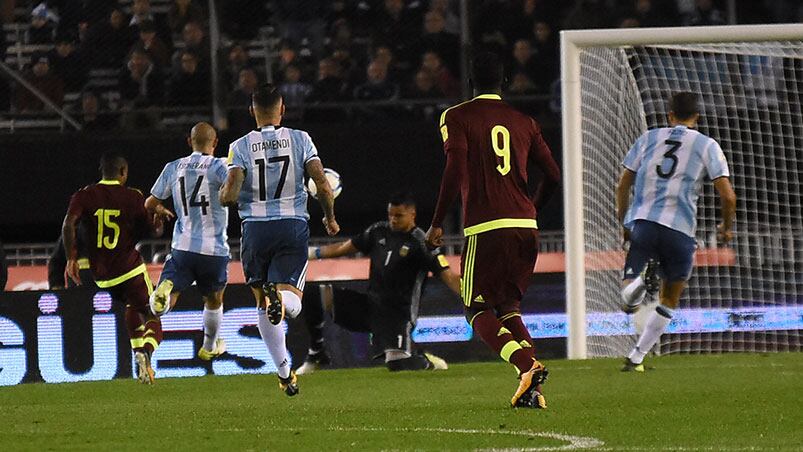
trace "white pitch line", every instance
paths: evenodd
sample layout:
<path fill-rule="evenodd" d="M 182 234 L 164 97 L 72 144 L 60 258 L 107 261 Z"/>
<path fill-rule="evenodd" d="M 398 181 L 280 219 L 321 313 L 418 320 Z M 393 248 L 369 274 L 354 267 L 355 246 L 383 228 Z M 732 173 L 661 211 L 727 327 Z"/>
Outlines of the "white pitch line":
<path fill-rule="evenodd" d="M 517 448 L 500 448 L 474 449 L 478 451 L 491 452 L 526 451 L 530 452 L 575 450 L 582 449 L 597 449 L 604 445 L 602 441 L 595 438 L 578 436 L 552 432 L 540 432 L 525 430 L 514 431 L 470 429 L 430 428 L 423 427 L 403 428 L 357 427 L 333 427 L 321 429 L 299 427 L 301 428 L 267 428 L 267 430 L 282 431 L 319 431 L 342 432 L 378 432 L 415 433 L 436 433 L 482 435 L 501 435 L 529 437 L 538 437 L 570 443 L 562 446 L 548 446 Z M 245 430 L 236 428 L 214 430 L 220 432 L 240 432 Z"/>

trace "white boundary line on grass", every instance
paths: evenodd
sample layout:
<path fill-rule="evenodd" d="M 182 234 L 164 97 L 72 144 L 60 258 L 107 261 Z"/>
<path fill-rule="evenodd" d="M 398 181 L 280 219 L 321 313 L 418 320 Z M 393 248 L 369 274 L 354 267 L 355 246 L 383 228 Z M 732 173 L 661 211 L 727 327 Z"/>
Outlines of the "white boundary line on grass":
<path fill-rule="evenodd" d="M 401 433 L 408 432 L 445 433 L 458 434 L 490 434 L 533 437 L 533 436 L 569 442 L 569 444 L 561 446 L 548 446 L 521 448 L 481 449 L 476 450 L 499 452 L 504 451 L 556 451 L 597 448 L 604 445 L 603 441 L 589 437 L 583 437 L 551 432 L 538 432 L 526 430 L 512 431 L 514 430 L 472 429 L 428 428 L 427 427 L 405 428 L 383 428 L 361 427 L 338 427 L 327 429 L 331 431 L 366 431 L 389 432 L 397 432 Z"/>
<path fill-rule="evenodd" d="M 599 448 L 604 445 L 604 442 L 595 438 L 570 435 L 552 432 L 538 432 L 526 430 L 512 431 L 514 430 L 472 429 L 428 428 L 424 427 L 406 428 L 351 427 L 332 427 L 319 429 L 301 427 L 297 428 L 268 428 L 268 430 L 281 431 L 305 431 L 358 432 L 395 432 L 399 433 L 414 432 L 486 435 L 491 434 L 530 437 L 538 437 L 568 442 L 569 444 L 558 446 L 553 446 L 502 448 L 475 449 L 482 451 L 492 452 L 523 451 L 539 452 L 544 451 L 558 451 Z M 216 431 L 245 431 L 245 429 L 233 428 L 235 429 L 216 429 Z"/>

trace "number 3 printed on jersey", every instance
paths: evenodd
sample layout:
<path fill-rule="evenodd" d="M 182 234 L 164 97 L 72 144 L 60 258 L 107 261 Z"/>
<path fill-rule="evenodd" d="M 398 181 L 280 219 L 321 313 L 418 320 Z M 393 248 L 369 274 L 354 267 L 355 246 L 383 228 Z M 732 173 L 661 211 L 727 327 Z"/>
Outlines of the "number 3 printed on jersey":
<path fill-rule="evenodd" d="M 491 141 L 493 149 L 496 155 L 502 159 L 502 162 L 496 166 L 497 171 L 503 176 L 507 175 L 511 171 L 510 150 L 510 135 L 508 129 L 501 125 L 495 125 L 491 131 Z"/>

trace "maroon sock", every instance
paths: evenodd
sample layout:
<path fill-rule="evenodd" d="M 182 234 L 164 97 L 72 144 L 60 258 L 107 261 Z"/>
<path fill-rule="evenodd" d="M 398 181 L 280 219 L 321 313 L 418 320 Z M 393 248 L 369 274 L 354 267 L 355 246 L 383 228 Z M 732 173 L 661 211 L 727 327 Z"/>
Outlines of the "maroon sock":
<path fill-rule="evenodd" d="M 145 323 L 145 319 L 143 313 L 127 305 L 125 313 L 125 322 L 132 348 L 135 352 L 140 351 L 144 351 L 144 335 L 146 330 Z"/>
<path fill-rule="evenodd" d="M 512 312 L 501 316 L 499 318 L 504 327 L 505 327 L 510 331 L 513 336 L 525 350 L 529 352 L 532 357 L 535 358 L 535 353 L 531 336 L 523 321 L 520 313 L 516 312 Z"/>
<path fill-rule="evenodd" d="M 126 325 L 132 348 L 135 352 L 142 351 L 152 354 L 161 342 L 163 338 L 163 333 L 160 319 L 143 310 L 127 307 L 125 315 Z"/>
<path fill-rule="evenodd" d="M 533 359 L 528 351 L 532 348 L 525 349 L 521 346 L 508 329 L 503 326 L 496 317 L 493 312 L 487 310 L 475 315 L 471 322 L 474 330 L 492 350 L 499 354 L 504 360 L 509 362 L 515 366 L 521 373 L 529 371 L 533 364 Z"/>
<path fill-rule="evenodd" d="M 147 351 L 152 354 L 159 345 L 163 338 L 163 334 L 161 322 L 159 318 L 154 316 L 146 316 L 147 319 L 145 323 L 145 332 L 144 336 L 145 344 L 144 346 Z"/>

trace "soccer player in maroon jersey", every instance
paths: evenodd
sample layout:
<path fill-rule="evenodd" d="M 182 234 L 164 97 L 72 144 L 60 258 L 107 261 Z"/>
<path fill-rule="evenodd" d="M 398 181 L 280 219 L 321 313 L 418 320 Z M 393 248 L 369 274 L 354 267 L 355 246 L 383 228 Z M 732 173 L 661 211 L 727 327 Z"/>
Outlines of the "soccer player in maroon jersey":
<path fill-rule="evenodd" d="M 480 53 L 473 59 L 471 69 L 475 98 L 448 109 L 440 117 L 440 127 L 447 161 L 441 184 L 438 202 L 431 226 L 426 236 L 430 246 L 442 246 L 442 224 L 449 208 L 460 193 L 463 205 L 465 244 L 462 256 L 462 295 L 466 317 L 473 329 L 494 351 L 517 368 L 521 380 L 510 402 L 515 407 L 545 408 L 546 404 L 540 388 L 548 372 L 534 356 L 533 342 L 521 318 L 520 301 L 533 272 L 538 250 L 536 213 L 552 195 L 559 183 L 560 172 L 536 122 L 503 102 L 500 95 L 504 69 L 497 55 L 490 53 Z M 528 193 L 528 166 L 531 162 L 544 173 L 532 197 Z"/>
<path fill-rule="evenodd" d="M 115 154 L 105 154 L 101 159 L 100 166 L 102 181 L 85 187 L 72 195 L 62 229 L 64 249 L 67 255 L 67 274 L 76 284 L 80 284 L 76 231 L 80 222 L 86 234 L 84 241 L 87 245 L 92 273 L 99 288 L 108 290 L 114 300 L 124 303 L 126 307 L 125 320 L 136 362 L 138 379 L 141 383 L 153 384 L 154 372 L 150 363 L 151 356 L 162 340 L 162 329 L 160 319 L 151 313 L 149 307 L 149 296 L 153 288 L 141 256 L 135 248 L 137 242 L 148 235 L 157 237 L 162 234 L 164 217 L 150 217 L 144 206 L 144 196 L 137 190 L 125 187 L 128 174 L 128 164 L 124 158 Z"/>

